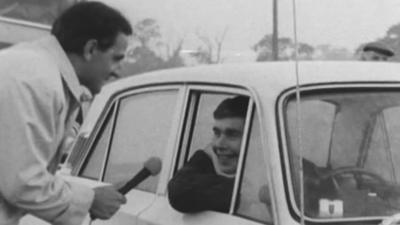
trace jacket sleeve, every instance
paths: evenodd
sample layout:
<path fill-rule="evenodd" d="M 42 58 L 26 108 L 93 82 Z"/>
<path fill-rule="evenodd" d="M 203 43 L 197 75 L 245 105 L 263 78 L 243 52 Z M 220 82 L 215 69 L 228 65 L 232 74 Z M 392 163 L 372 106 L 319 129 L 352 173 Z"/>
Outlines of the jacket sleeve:
<path fill-rule="evenodd" d="M 0 164 L 0 202 L 5 200 L 9 204 L 22 210 L 54 224 L 60 225 L 67 224 L 80 224 L 85 217 L 93 201 L 94 191 L 88 187 L 66 182 L 58 176 L 50 173 L 47 169 L 47 165 L 52 159 L 59 146 L 59 126 L 56 119 L 60 112 L 60 100 L 55 98 L 54 90 L 45 85 L 53 85 L 39 80 L 19 79 L 26 74 L 47 71 L 36 69 L 19 68 L 14 65 L 12 72 L 16 78 L 7 77 L 0 82 L 0 145 L 1 149 Z"/>
<path fill-rule="evenodd" d="M 228 212 L 230 205 L 234 183 L 234 179 L 218 175 L 215 172 L 211 160 L 207 154 L 200 150 L 195 153 L 188 163 L 184 165 L 168 183 L 168 193 L 169 201 L 172 207 L 180 212 L 191 213 L 207 210 L 211 210 L 223 212 Z"/>

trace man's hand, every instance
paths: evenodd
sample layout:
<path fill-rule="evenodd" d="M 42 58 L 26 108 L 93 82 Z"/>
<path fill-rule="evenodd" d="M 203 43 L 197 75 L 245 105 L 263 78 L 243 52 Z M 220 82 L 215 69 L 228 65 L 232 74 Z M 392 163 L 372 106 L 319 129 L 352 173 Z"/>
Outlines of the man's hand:
<path fill-rule="evenodd" d="M 98 187 L 94 188 L 95 196 L 89 212 L 92 218 L 107 219 L 108 219 L 112 216 L 117 212 L 121 205 L 126 203 L 126 199 L 124 195 L 120 194 L 114 186 L 101 186 L 103 187 Z"/>

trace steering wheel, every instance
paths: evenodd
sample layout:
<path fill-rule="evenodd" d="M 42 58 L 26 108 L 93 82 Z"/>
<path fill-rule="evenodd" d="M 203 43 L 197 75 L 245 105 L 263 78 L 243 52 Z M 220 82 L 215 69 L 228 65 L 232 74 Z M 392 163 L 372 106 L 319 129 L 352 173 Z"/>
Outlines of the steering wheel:
<path fill-rule="evenodd" d="M 380 187 L 384 187 L 388 185 L 387 184 L 385 180 L 380 176 L 378 174 L 374 173 L 362 168 L 350 166 L 346 166 L 348 167 L 339 167 L 321 175 L 320 177 L 322 180 L 332 178 L 334 179 L 336 176 L 344 174 L 353 174 L 357 184 L 358 189 L 359 187 L 360 189 L 362 185 L 365 184 L 364 180 L 365 175 L 377 181 L 377 183 Z"/>
<path fill-rule="evenodd" d="M 356 167 L 339 167 L 321 175 L 321 179 L 324 179 L 333 178 L 339 175 L 346 174 L 354 174 L 355 179 L 356 179 L 358 186 L 360 182 L 363 183 L 362 181 L 364 176 L 362 175 L 367 175 L 367 176 L 372 178 L 378 182 L 378 184 L 382 185 L 386 185 L 386 181 L 380 176 L 375 173 L 369 171 L 365 169 Z"/>
<path fill-rule="evenodd" d="M 352 174 L 356 182 L 358 188 L 364 184 L 369 189 L 369 192 L 373 192 L 386 204 L 387 209 L 394 210 L 400 210 L 400 193 L 398 185 L 393 185 L 389 183 L 385 180 L 379 175 L 375 173 L 362 168 L 354 167 L 340 167 L 320 174 L 319 179 L 323 180 L 328 179 L 336 180 L 335 177 L 345 174 Z M 335 181 L 335 188 L 340 193 L 340 183 L 338 186 Z M 394 218 L 400 220 L 400 214 Z M 370 178 L 374 181 L 369 180 L 367 183 L 366 177 Z"/>

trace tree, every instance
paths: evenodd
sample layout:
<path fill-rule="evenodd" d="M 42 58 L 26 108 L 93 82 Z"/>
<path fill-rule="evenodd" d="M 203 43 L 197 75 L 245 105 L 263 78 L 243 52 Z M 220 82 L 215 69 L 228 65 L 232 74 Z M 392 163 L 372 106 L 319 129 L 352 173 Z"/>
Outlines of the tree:
<path fill-rule="evenodd" d="M 190 55 L 196 59 L 199 64 L 215 64 L 222 63 L 223 59 L 221 55 L 223 45 L 228 29 L 226 26 L 222 33 L 218 36 L 214 37 L 214 39 L 212 39 L 205 35 L 198 32 L 197 31 L 197 36 L 201 42 L 202 44 L 198 47 L 196 51 L 190 54 Z"/>
<path fill-rule="evenodd" d="M 170 45 L 166 44 L 162 39 L 160 28 L 156 20 L 151 18 L 147 18 L 140 21 L 133 26 L 133 44 L 129 48 L 127 55 L 127 63 L 122 72 L 122 76 L 132 75 L 149 71 L 168 68 L 184 66 L 183 60 L 180 55 L 183 43 L 183 39 L 179 41 L 178 45 L 170 51 Z M 164 52 L 163 49 L 166 45 L 167 52 Z"/>
<path fill-rule="evenodd" d="M 182 38 L 180 41 L 179 39 L 177 46 L 171 50 L 170 49 L 170 45 L 167 45 L 167 57 L 165 61 L 164 59 L 164 68 L 169 68 L 186 66 L 181 56 L 180 55 L 181 49 L 182 51 L 183 42 L 184 42 Z"/>
<path fill-rule="evenodd" d="M 160 28 L 155 19 L 147 18 L 140 21 L 136 24 L 134 25 L 133 30 L 133 34 L 134 38 L 140 43 L 141 46 L 151 47 L 149 46 L 154 42 L 158 43 L 161 36 Z"/>
<path fill-rule="evenodd" d="M 272 37 L 273 39 L 272 35 L 265 35 L 262 39 L 255 44 L 252 48 L 258 54 L 257 57 L 256 61 L 273 61 L 274 59 L 273 52 L 273 48 L 272 44 L 273 42 Z"/>
<path fill-rule="evenodd" d="M 267 34 L 251 48 L 257 53 L 257 57 L 256 61 L 274 61 L 273 50 L 273 46 L 272 44 L 273 38 L 271 34 Z M 295 48 L 295 44 L 290 38 L 284 37 L 280 37 L 282 38 L 278 38 L 278 60 L 291 60 L 295 59 L 296 55 Z M 304 43 L 299 42 L 298 45 L 298 56 L 297 54 L 298 59 L 312 59 L 313 53 L 314 53 L 314 49 L 311 45 Z"/>
<path fill-rule="evenodd" d="M 354 57 L 352 53 L 347 49 L 342 47 L 337 47 L 326 44 L 327 45 L 319 45 L 314 48 L 314 50 L 313 59 L 322 60 L 350 60 L 354 59 Z"/>
<path fill-rule="evenodd" d="M 298 52 L 300 60 L 301 59 L 312 59 L 312 57 L 314 53 L 315 49 L 311 45 L 304 43 L 300 43 L 299 46 Z"/>

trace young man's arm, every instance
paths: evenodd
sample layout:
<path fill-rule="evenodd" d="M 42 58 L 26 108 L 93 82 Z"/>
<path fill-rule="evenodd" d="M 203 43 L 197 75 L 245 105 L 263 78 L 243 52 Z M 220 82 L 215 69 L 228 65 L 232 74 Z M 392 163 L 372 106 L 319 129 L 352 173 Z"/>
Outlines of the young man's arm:
<path fill-rule="evenodd" d="M 172 207 L 179 211 L 188 213 L 209 210 L 224 212 L 228 212 L 230 204 L 234 183 L 234 179 L 221 176 L 216 174 L 210 158 L 204 151 L 197 151 L 189 161 L 187 164 L 185 164 L 169 182 L 168 187 L 168 194 L 170 203 Z"/>

